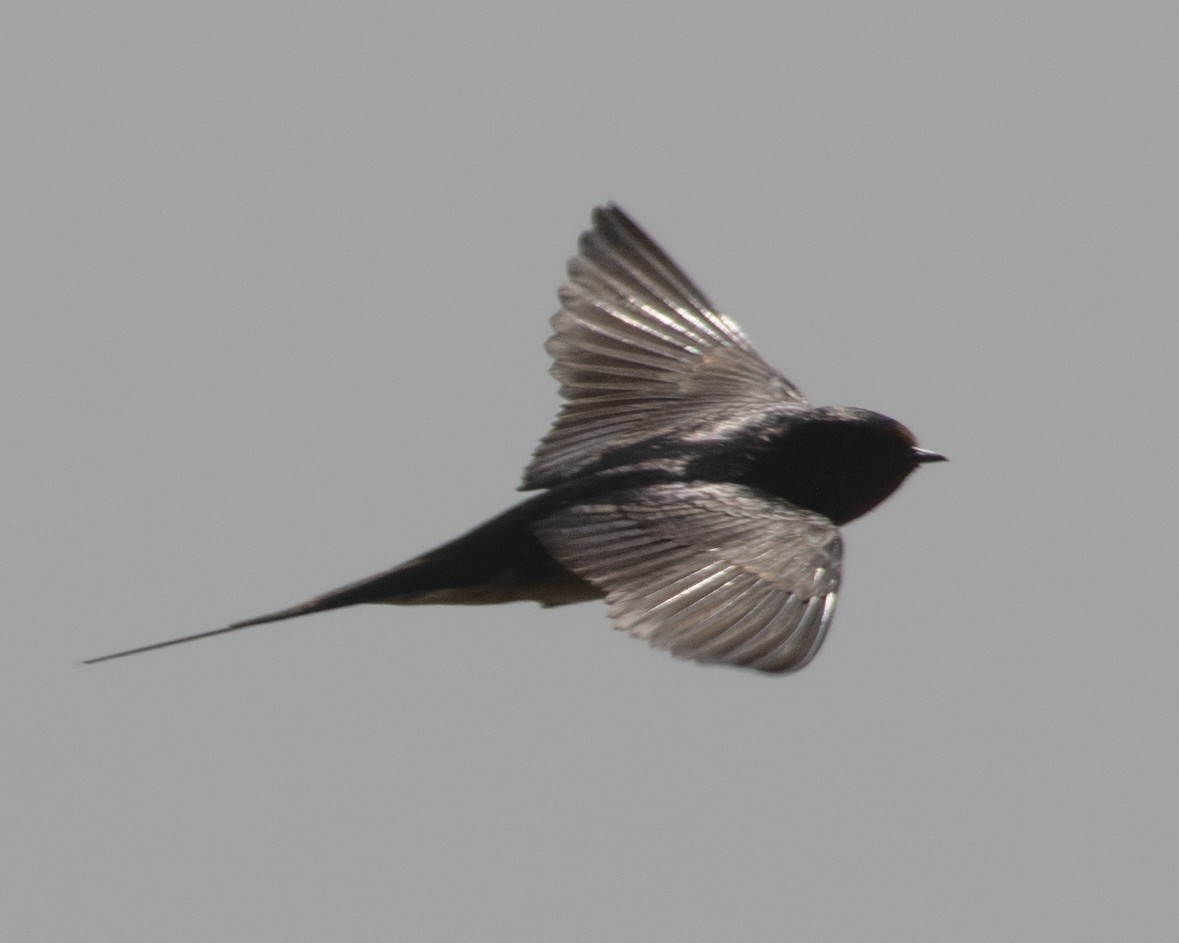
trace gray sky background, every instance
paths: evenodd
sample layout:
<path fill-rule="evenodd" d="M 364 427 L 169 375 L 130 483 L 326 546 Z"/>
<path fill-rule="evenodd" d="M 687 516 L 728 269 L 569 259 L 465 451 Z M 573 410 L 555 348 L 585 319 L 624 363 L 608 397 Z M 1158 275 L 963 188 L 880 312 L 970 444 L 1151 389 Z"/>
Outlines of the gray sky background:
<path fill-rule="evenodd" d="M 1174 575 L 1179 176 L 1173 3 L 462 4 L 29 4 L 10 7 L 0 44 L 3 519 L 0 690 L 0 933 L 18 941 L 621 940 L 1171 940 L 1179 917 L 1179 690 Z M 599 603 L 546 612 L 534 606 L 345 610 L 85 669 L 76 660 L 253 616 L 385 568 L 460 533 L 512 503 L 521 470 L 559 405 L 542 348 L 565 263 L 595 203 L 619 200 L 813 401 L 867 406 L 897 417 L 952 462 L 922 470 L 883 508 L 847 528 L 846 587 L 828 644 L 808 670 L 782 679 L 682 663 L 612 630 Z"/>

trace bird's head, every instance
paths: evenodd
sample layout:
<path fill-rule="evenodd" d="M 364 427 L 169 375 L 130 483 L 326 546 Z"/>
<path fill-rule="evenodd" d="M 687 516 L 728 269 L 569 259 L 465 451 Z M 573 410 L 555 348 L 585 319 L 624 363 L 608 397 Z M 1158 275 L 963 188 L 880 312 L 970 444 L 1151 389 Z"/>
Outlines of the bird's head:
<path fill-rule="evenodd" d="M 789 421 L 758 468 L 756 484 L 802 506 L 821 513 L 840 525 L 871 511 L 895 491 L 919 465 L 946 460 L 941 454 L 919 448 L 913 434 L 902 424 L 882 414 L 855 407 L 822 407 L 805 410 Z"/>

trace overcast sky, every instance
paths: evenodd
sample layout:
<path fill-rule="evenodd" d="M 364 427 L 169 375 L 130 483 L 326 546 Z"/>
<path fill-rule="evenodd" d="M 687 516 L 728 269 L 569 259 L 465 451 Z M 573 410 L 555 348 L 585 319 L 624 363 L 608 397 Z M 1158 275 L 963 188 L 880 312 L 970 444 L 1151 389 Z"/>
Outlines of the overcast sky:
<path fill-rule="evenodd" d="M 1171 940 L 1179 914 L 1179 700 L 1175 576 L 1177 181 L 1175 6 L 1166 3 L 482 4 L 440 3 L 17 4 L 1 35 L 0 443 L 4 453 L 0 690 L 0 931 L 7 940 L 35 941 L 816 941 Z M 951 462 L 922 469 L 882 508 L 847 528 L 844 594 L 825 648 L 804 672 L 779 678 L 681 662 L 611 629 L 603 606 L 348 609 L 83 669 L 76 660 L 253 616 L 391 566 L 458 534 L 516 501 L 520 472 L 559 406 L 543 345 L 566 263 L 595 203 L 618 200 L 815 403 L 861 405 L 895 416 Z"/>

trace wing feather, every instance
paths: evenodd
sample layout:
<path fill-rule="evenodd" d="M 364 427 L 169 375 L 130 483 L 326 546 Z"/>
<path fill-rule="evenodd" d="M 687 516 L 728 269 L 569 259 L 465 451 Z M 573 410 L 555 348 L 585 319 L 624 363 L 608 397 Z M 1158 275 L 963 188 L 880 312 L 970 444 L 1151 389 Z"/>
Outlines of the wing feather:
<path fill-rule="evenodd" d="M 840 577 L 842 547 L 837 528 L 826 518 L 736 483 L 661 483 L 609 493 L 566 507 L 533 526 L 540 540 L 560 562 L 604 592 L 614 626 L 684 658 L 780 672 L 801 669 L 817 653 L 832 618 Z"/>
<path fill-rule="evenodd" d="M 539 446 L 524 476 L 524 488 L 552 487 L 603 460 L 611 452 L 645 440 L 707 431 L 740 415 L 761 416 L 780 406 L 806 404 L 802 393 L 760 358 L 735 322 L 717 312 L 711 302 L 671 260 L 619 207 L 611 205 L 594 210 L 592 229 L 581 236 L 578 255 L 568 262 L 569 279 L 560 291 L 561 308 L 552 319 L 554 332 L 545 346 L 553 359 L 551 370 L 566 401 L 553 426 Z"/>

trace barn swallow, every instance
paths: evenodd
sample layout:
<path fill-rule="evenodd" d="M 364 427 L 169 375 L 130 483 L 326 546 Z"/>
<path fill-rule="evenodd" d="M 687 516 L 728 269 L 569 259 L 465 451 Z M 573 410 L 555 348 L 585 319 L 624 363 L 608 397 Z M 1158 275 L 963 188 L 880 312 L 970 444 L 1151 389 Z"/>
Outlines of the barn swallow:
<path fill-rule="evenodd" d="M 359 604 L 484 604 L 531 600 L 548 607 L 604 597 L 614 626 L 682 658 L 780 673 L 801 669 L 815 656 L 831 623 L 840 582 L 842 546 L 838 526 L 862 516 L 891 495 L 918 466 L 945 458 L 920 448 L 905 425 L 862 407 L 812 407 L 798 388 L 763 361 L 744 335 L 616 204 L 597 208 L 572 260 L 546 347 L 564 404 L 525 471 L 521 490 L 539 492 L 470 532 L 390 570 L 278 611 L 208 631 L 87 660 L 89 664 L 289 618 Z"/>

